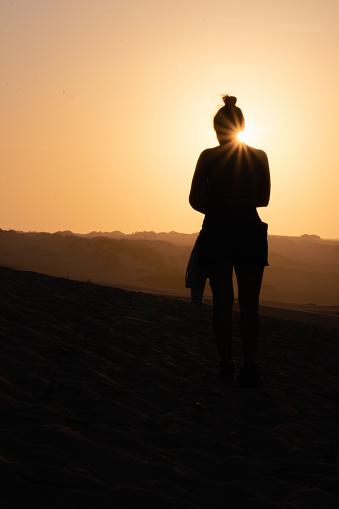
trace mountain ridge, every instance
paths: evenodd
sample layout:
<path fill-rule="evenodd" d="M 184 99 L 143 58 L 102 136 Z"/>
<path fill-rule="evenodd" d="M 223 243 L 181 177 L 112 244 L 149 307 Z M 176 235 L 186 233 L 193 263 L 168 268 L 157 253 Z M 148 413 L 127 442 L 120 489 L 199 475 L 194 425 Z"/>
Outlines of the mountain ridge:
<path fill-rule="evenodd" d="M 189 296 L 189 290 L 185 289 L 185 273 L 191 251 L 198 233 L 192 234 L 141 232 L 134 234 L 123 234 L 119 232 L 111 232 L 111 238 L 99 231 L 88 234 L 74 234 L 68 231 L 52 233 L 40 232 L 22 232 L 0 230 L 0 265 L 22 270 L 30 270 L 50 275 L 85 281 L 89 280 L 102 284 L 145 291 L 176 294 Z M 339 241 L 327 241 L 314 236 L 291 237 L 269 235 L 269 267 L 265 268 L 261 294 L 261 298 L 267 301 L 339 306 Z M 206 284 L 205 296 L 210 296 L 210 287 Z"/>

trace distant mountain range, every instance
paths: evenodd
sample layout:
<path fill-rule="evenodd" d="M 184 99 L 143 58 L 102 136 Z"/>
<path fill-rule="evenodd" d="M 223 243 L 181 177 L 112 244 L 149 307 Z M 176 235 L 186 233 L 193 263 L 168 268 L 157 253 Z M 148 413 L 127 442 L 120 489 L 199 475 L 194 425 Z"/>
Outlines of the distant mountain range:
<path fill-rule="evenodd" d="M 67 230 L 68 231 L 60 231 L 55 233 L 62 235 L 75 235 L 81 237 L 91 238 L 98 237 L 105 237 L 115 239 L 129 239 L 133 240 L 137 239 L 142 240 L 160 240 L 172 243 L 176 245 L 192 245 L 197 237 L 198 233 L 187 234 L 183 233 L 173 232 L 175 231 L 167 232 L 162 232 L 158 233 L 151 231 L 135 232 L 131 234 L 125 234 L 119 231 L 106 232 L 96 231 L 91 232 L 86 234 L 78 234 Z"/>
<path fill-rule="evenodd" d="M 119 231 L 109 232 L 93 232 L 86 234 L 75 234 L 69 231 L 57 232 L 52 234 L 40 232 L 20 232 L 0 230 L 0 265 L 74 279 L 91 281 L 125 288 L 189 296 L 189 290 L 185 289 L 184 277 L 189 256 L 198 233 L 188 234 L 173 232 L 137 232 L 127 235 Z M 303 235 L 299 237 L 278 236 L 270 235 L 269 240 L 269 266 L 265 270 L 261 298 L 268 301 L 333 306 L 339 306 L 339 240 L 325 240 L 315 235 Z M 206 296 L 210 295 L 209 285 L 206 285 Z"/>

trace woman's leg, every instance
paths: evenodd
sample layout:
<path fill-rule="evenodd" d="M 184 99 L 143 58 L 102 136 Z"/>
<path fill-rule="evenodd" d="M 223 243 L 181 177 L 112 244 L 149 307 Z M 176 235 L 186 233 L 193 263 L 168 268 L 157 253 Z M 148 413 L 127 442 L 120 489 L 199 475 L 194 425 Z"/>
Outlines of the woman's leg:
<path fill-rule="evenodd" d="M 241 316 L 240 323 L 244 357 L 244 364 L 250 366 L 254 366 L 257 354 L 258 340 L 258 319 L 259 297 L 264 268 L 264 265 L 250 265 L 236 264 L 235 269 L 238 285 L 238 298 Z"/>
<path fill-rule="evenodd" d="M 232 359 L 231 349 L 232 345 L 232 309 L 234 297 L 233 292 L 233 285 L 232 281 L 233 267 L 232 263 L 224 263 L 216 268 L 210 276 L 210 284 L 213 296 L 213 330 L 217 348 L 221 362 L 226 363 L 230 363 Z"/>

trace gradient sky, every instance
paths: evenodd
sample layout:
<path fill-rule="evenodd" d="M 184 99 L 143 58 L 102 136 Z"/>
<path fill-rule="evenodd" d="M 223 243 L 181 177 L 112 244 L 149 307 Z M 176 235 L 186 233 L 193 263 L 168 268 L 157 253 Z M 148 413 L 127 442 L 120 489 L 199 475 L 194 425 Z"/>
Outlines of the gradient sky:
<path fill-rule="evenodd" d="M 271 203 L 267 209 L 258 209 L 262 219 L 269 223 L 269 233 L 286 235 L 317 234 L 325 238 L 339 238 L 338 92 L 339 86 L 339 0 L 256 0 L 230 1 L 224 0 L 0 0 L 0 54 L 1 128 L 0 227 L 4 229 L 53 231 L 69 229 L 78 232 L 121 230 L 126 233 L 143 230 L 193 232 L 199 231 L 203 217 L 188 206 L 188 194 L 197 158 L 203 149 L 216 144 L 211 122 L 225 92 L 236 96 L 251 130 L 248 143 L 266 151 L 270 162 L 272 182 Z"/>

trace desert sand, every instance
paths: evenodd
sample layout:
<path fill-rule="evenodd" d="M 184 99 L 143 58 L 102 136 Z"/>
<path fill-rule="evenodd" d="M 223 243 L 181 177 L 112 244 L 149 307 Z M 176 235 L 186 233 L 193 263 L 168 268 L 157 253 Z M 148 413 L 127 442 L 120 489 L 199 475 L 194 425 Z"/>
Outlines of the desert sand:
<path fill-rule="evenodd" d="M 262 315 L 259 363 L 265 376 L 264 389 L 243 389 L 236 385 L 224 385 L 216 381 L 217 357 L 212 335 L 210 305 L 197 306 L 182 300 L 113 288 L 0 267 L 1 435 L 0 457 L 1 477 L 0 508 L 147 508 L 223 508 L 228 507 L 318 509 L 339 507 L 338 466 L 337 456 L 339 431 L 338 350 L 339 329 L 336 321 L 312 321 L 304 314 L 279 314 L 279 308 Z M 240 368 L 242 356 L 238 325 L 239 314 L 234 311 L 234 358 Z"/>

